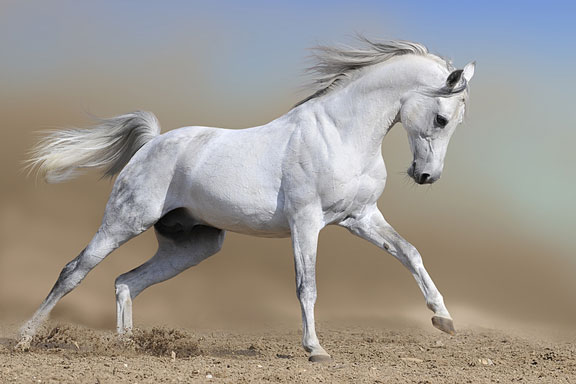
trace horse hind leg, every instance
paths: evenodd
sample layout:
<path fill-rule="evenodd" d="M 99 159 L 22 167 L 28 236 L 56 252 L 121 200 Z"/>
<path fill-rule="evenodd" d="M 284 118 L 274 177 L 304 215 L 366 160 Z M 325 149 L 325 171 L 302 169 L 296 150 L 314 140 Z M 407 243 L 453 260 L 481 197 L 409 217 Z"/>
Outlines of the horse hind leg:
<path fill-rule="evenodd" d="M 102 225 L 88 245 L 80 254 L 63 268 L 55 284 L 46 298 L 32 317 L 20 330 L 21 340 L 15 348 L 22 350 L 28 349 L 31 341 L 37 329 L 47 317 L 59 300 L 76 288 L 89 272 L 114 250 L 124 243 L 148 229 L 158 220 L 160 209 L 156 209 L 159 205 L 149 198 L 147 206 L 142 204 L 126 204 L 123 199 L 115 198 L 114 192 L 107 206 Z"/>
<path fill-rule="evenodd" d="M 108 231 L 101 227 L 87 247 L 74 259 L 67 264 L 62 270 L 56 282 L 48 295 L 34 314 L 20 330 L 21 339 L 15 348 L 21 350 L 28 350 L 30 343 L 38 328 L 45 320 L 51 311 L 58 302 L 80 284 L 87 274 L 121 243 L 129 239 L 127 238 L 121 239 L 110 236 Z M 135 232 L 133 236 L 138 235 Z"/>
<path fill-rule="evenodd" d="M 225 232 L 219 229 L 195 224 L 193 220 L 184 209 L 177 209 L 164 216 L 155 226 L 159 246 L 156 254 L 142 265 L 118 277 L 115 282 L 117 309 L 117 330 L 119 334 L 130 334 L 133 326 L 132 317 L 132 300 L 144 290 L 150 286 L 167 280 L 202 261 L 220 250 L 223 242 Z"/>

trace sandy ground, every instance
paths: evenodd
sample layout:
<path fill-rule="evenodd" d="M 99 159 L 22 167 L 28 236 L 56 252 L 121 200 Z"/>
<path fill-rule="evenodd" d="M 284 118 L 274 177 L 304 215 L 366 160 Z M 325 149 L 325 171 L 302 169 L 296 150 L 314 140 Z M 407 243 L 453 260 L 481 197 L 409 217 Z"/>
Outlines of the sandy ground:
<path fill-rule="evenodd" d="M 299 343 L 300 334 L 297 328 L 245 330 L 206 329 L 195 331 L 180 329 L 152 328 L 136 331 L 131 341 L 118 341 L 112 331 L 95 330 L 63 323 L 52 322 L 36 338 L 29 353 L 13 351 L 15 327 L 4 327 L 0 341 L 0 383 L 164 383 L 199 382 L 232 383 L 255 382 L 301 382 L 440 383 L 576 383 L 576 338 L 560 334 L 535 334 L 531 331 L 499 330 L 470 326 L 460 329 L 456 336 L 445 335 L 432 328 L 399 323 L 378 325 L 363 322 L 345 325 L 339 322 L 320 323 L 323 346 L 334 355 L 331 363 L 309 363 Z"/>
<path fill-rule="evenodd" d="M 222 252 L 177 277 L 143 292 L 137 299 L 134 310 L 134 323 L 144 329 L 132 344 L 118 344 L 113 333 L 115 317 L 114 278 L 146 261 L 156 251 L 156 240 L 150 231 L 120 248 L 91 272 L 81 285 L 54 308 L 51 322 L 28 353 L 13 352 L 18 327 L 34 312 L 53 285 L 62 268 L 84 248 L 98 228 L 112 184 L 94 172 L 67 184 L 47 185 L 21 174 L 22 161 L 37 138 L 33 132 L 46 128 L 88 125 L 83 106 L 90 106 L 97 116 L 111 116 L 137 109 L 156 111 L 165 130 L 185 125 L 200 124 L 234 127 L 257 125 L 284 113 L 288 102 L 256 112 L 250 109 L 244 117 L 186 99 L 183 105 L 161 92 L 136 91 L 127 95 L 126 89 L 138 89 L 142 76 L 134 76 L 132 84 L 107 77 L 91 79 L 105 91 L 86 94 L 90 84 L 80 84 L 76 90 L 58 85 L 58 91 L 2 93 L 0 107 L 4 129 L 0 129 L 0 172 L 3 182 L 0 192 L 0 383 L 77 382 L 97 383 L 194 382 L 366 382 L 407 383 L 576 382 L 575 356 L 576 308 L 574 301 L 576 289 L 574 246 L 569 242 L 547 237 L 540 222 L 527 222 L 500 200 L 500 186 L 491 178 L 483 185 L 468 170 L 469 161 L 484 161 L 471 146 L 466 149 L 466 140 L 475 140 L 475 130 L 463 131 L 455 136 L 443 181 L 423 190 L 405 182 L 403 173 L 411 158 L 405 132 L 399 128 L 390 133 L 383 146 L 390 179 L 379 206 L 396 229 L 418 248 L 430 273 L 446 300 L 459 333 L 453 338 L 432 328 L 422 295 L 409 272 L 394 258 L 340 228 L 328 228 L 320 234 L 317 271 L 319 295 L 316 310 L 320 340 L 333 357 L 333 363 L 321 365 L 310 364 L 300 344 L 300 308 L 296 298 L 290 239 L 259 239 L 228 233 Z M 520 325 L 529 321 L 544 324 L 536 328 Z M 153 332 L 155 324 L 169 328 Z M 568 332 L 556 332 L 560 325 Z"/>

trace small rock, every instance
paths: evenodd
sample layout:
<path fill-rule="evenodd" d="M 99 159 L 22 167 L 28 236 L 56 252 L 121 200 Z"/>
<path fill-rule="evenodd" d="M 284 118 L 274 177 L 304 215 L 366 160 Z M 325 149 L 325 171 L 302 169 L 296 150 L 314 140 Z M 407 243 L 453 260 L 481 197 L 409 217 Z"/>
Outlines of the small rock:
<path fill-rule="evenodd" d="M 494 365 L 493 361 L 491 359 L 487 358 L 479 358 L 478 361 L 479 364 L 487 366 L 491 366 Z"/>
<path fill-rule="evenodd" d="M 212 379 L 213 378 L 212 374 L 207 374 L 206 377 L 208 379 Z"/>
<path fill-rule="evenodd" d="M 128 366 L 128 365 L 129 364 L 125 363 L 123 364 L 126 369 Z"/>
<path fill-rule="evenodd" d="M 441 340 L 437 340 L 435 343 L 434 347 L 437 348 L 441 348 L 445 346 L 443 342 Z"/>
<path fill-rule="evenodd" d="M 171 352 L 171 357 L 172 361 L 175 361 L 176 359 L 176 352 L 172 351 Z"/>
<path fill-rule="evenodd" d="M 405 357 L 400 359 L 404 361 L 411 362 L 419 363 L 423 362 L 423 360 L 418 358 L 409 357 Z"/>
<path fill-rule="evenodd" d="M 259 364 L 257 366 L 258 368 L 262 368 L 263 366 Z"/>

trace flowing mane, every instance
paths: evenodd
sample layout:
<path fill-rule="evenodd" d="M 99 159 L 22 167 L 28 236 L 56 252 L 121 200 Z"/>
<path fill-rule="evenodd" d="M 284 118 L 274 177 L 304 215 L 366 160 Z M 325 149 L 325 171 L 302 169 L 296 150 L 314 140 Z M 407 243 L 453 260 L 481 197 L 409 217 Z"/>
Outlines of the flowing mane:
<path fill-rule="evenodd" d="M 294 108 L 312 99 L 325 95 L 337 87 L 342 85 L 351 78 L 351 75 L 361 69 L 387 61 L 394 57 L 410 54 L 422 56 L 429 56 L 446 66 L 449 72 L 455 69 L 450 62 L 438 56 L 430 54 L 426 46 L 414 42 L 398 40 L 393 40 L 378 42 L 370 40 L 359 34 L 356 39 L 363 45 L 359 47 L 343 46 L 317 46 L 311 49 L 315 52 L 311 55 L 315 63 L 306 70 L 312 79 L 307 86 L 315 90 L 313 94 L 297 103 Z M 463 91 L 466 87 L 466 83 L 448 92 L 442 89 L 427 91 L 437 96 L 446 96 Z"/>

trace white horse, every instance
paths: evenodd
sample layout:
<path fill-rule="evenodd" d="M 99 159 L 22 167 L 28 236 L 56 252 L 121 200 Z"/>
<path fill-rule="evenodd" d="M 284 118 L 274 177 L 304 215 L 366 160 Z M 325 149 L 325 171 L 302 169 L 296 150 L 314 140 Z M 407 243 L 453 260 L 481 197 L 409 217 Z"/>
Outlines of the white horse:
<path fill-rule="evenodd" d="M 414 159 L 407 172 L 419 184 L 431 184 L 440 178 L 450 137 L 463 117 L 468 95 L 468 84 L 474 72 L 474 63 L 467 64 L 463 70 L 454 70 L 450 63 L 432 54 L 422 45 L 405 41 L 373 42 L 361 37 L 362 45 L 358 48 L 319 47 L 316 51 L 317 63 L 314 67 L 316 92 L 279 118 L 263 126 L 236 130 L 192 126 L 178 129 L 162 134 L 154 114 L 140 111 L 105 120 L 92 129 L 55 131 L 39 143 L 30 162 L 50 182 L 59 182 L 75 177 L 80 168 L 103 167 L 107 176 L 118 174 L 99 229 L 85 249 L 63 269 L 55 285 L 36 313 L 22 328 L 20 349 L 28 346 L 37 328 L 61 298 L 75 288 L 90 271 L 117 247 L 154 226 L 159 245 L 156 254 L 142 265 L 116 278 L 117 330 L 121 335 L 132 330 L 132 300 L 147 287 L 171 278 L 219 251 L 227 231 L 266 237 L 292 237 L 295 264 L 297 295 L 301 305 L 303 325 L 303 346 L 310 354 L 310 361 L 326 361 L 331 357 L 320 344 L 315 331 L 314 308 L 316 298 L 315 263 L 319 231 L 327 225 L 338 225 L 382 248 L 395 257 L 412 273 L 424 295 L 428 308 L 434 312 L 432 325 L 447 333 L 455 333 L 452 320 L 441 295 L 423 265 L 420 253 L 389 225 L 377 207 L 377 202 L 384 189 L 387 175 L 381 152 L 383 138 L 395 123 L 401 122 L 407 132 Z"/>

